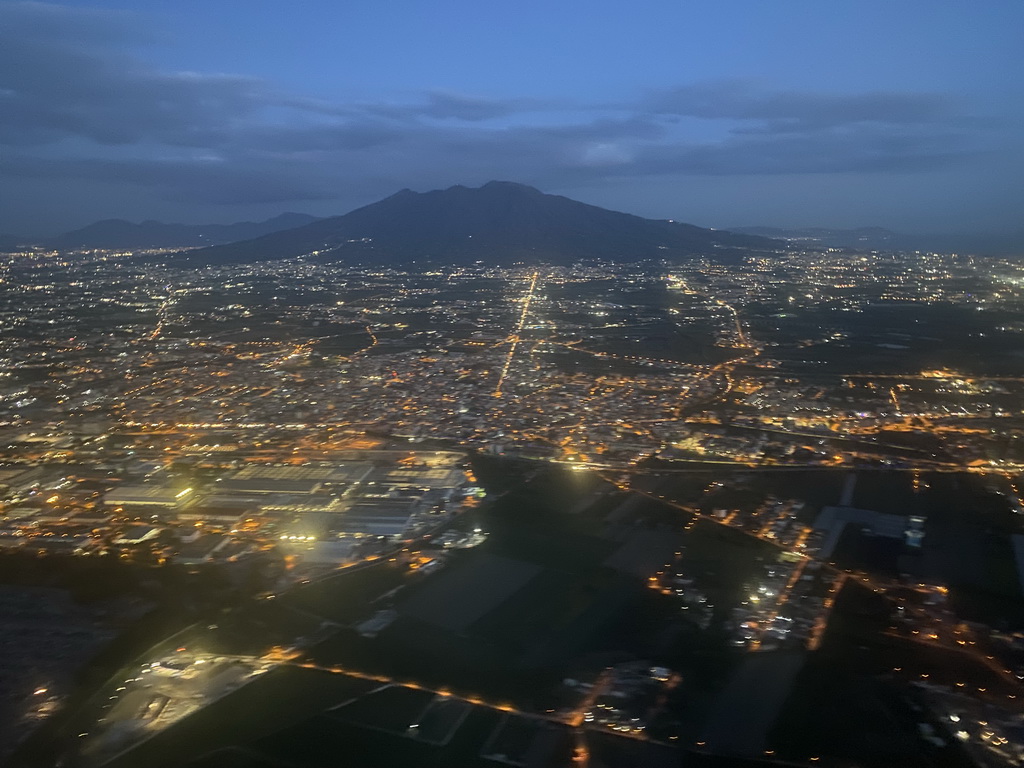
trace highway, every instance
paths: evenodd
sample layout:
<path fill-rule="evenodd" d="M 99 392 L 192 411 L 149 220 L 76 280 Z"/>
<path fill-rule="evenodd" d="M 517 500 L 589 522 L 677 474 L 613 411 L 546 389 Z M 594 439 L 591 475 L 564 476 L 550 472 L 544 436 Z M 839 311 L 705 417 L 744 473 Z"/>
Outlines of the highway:
<path fill-rule="evenodd" d="M 530 285 L 524 299 L 522 299 L 523 305 L 515 328 L 507 339 L 510 347 L 494 391 L 494 397 L 502 397 L 502 387 L 510 368 L 518 346 L 538 281 L 540 277 L 539 271 L 532 274 Z"/>

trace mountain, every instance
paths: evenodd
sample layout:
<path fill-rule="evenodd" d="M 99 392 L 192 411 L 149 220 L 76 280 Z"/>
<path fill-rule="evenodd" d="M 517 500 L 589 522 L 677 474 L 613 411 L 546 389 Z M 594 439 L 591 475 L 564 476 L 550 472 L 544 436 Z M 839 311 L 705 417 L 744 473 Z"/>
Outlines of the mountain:
<path fill-rule="evenodd" d="M 889 230 L 878 227 L 868 227 L 853 229 L 805 228 L 787 229 L 760 226 L 762 227 L 744 227 L 734 228 L 729 231 L 747 234 L 829 247 L 871 250 L 894 250 L 898 248 L 898 243 L 902 236 Z"/>
<path fill-rule="evenodd" d="M 317 217 L 298 213 L 284 213 L 271 219 L 261 222 L 242 222 L 231 224 L 195 225 L 169 224 L 156 221 L 145 221 L 139 224 L 117 219 L 104 220 L 50 239 L 43 243 L 46 247 L 56 250 L 99 249 L 125 249 L 177 248 L 214 245 L 255 238 L 275 232 L 302 226 L 317 221 Z"/>
<path fill-rule="evenodd" d="M 26 238 L 7 233 L 0 233 L 0 253 L 9 252 L 14 252 L 20 250 L 23 246 L 26 247 L 31 243 L 31 238 Z"/>
<path fill-rule="evenodd" d="M 736 256 L 738 249 L 777 249 L 781 243 L 752 235 L 737 235 L 664 220 L 652 220 L 596 207 L 515 183 L 492 181 L 477 189 L 458 186 L 422 193 L 405 189 L 385 199 L 341 216 L 326 218 L 298 228 L 266 235 L 252 240 L 193 251 L 174 258 L 192 264 L 234 263 L 312 255 L 319 259 L 402 263 L 420 259 L 462 264 L 480 260 L 490 264 L 505 264 L 519 261 L 565 263 L 581 258 L 600 258 L 632 261 L 647 258 L 679 258 L 705 253 L 727 258 Z"/>
<path fill-rule="evenodd" d="M 787 229 L 759 226 L 731 228 L 732 232 L 768 237 L 795 243 L 804 243 L 817 247 L 825 247 L 885 251 L 929 251 L 951 253 L 957 252 L 981 255 L 1010 256 L 1024 255 L 1024 231 L 1000 235 L 963 233 L 931 234 L 913 234 L 899 233 L 879 227 L 868 227 L 851 229 L 808 228 Z"/>

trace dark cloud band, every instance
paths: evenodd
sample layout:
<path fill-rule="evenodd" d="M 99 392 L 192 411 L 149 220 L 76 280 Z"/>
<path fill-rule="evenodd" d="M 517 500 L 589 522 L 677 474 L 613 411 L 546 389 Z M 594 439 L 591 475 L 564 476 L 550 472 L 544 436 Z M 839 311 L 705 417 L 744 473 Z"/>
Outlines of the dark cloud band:
<path fill-rule="evenodd" d="M 130 54 L 130 44 L 146 33 L 145 20 L 128 14 L 85 11 L 38 3 L 0 3 L 0 138 L 7 146 L 4 171 L 8 178 L 89 180 L 140 185 L 166 198 L 231 203 L 257 203 L 336 198 L 340 186 L 359 184 L 385 192 L 391 184 L 428 186 L 504 177 L 559 187 L 598 179 L 678 174 L 753 175 L 932 170 L 978 151 L 976 130 L 964 128 L 956 103 L 942 94 L 873 92 L 848 94 L 783 91 L 745 81 L 687 84 L 612 105 L 556 104 L 527 98 L 491 99 L 437 90 L 409 103 L 329 103 L 281 91 L 266 82 L 242 76 L 161 71 Z"/>

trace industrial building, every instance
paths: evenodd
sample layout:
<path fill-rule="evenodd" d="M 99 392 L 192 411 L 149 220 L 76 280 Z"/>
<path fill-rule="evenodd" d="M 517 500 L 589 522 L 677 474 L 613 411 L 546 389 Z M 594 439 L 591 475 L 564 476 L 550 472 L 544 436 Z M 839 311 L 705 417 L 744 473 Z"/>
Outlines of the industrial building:
<path fill-rule="evenodd" d="M 410 525 L 412 516 L 418 503 L 418 499 L 394 499 L 383 501 L 361 501 L 353 504 L 341 514 L 330 518 L 329 533 L 338 536 L 398 536 L 403 534 Z"/>
<path fill-rule="evenodd" d="M 180 507 L 189 500 L 193 492 L 192 488 L 180 489 L 174 489 L 160 484 L 138 484 L 121 486 L 106 493 L 103 500 L 104 504 L 108 506 L 145 506 L 172 509 Z"/>
<path fill-rule="evenodd" d="M 311 494 L 321 491 L 345 490 L 366 478 L 373 470 L 372 465 L 364 463 L 348 463 L 317 466 L 257 465 L 244 468 L 218 482 L 218 491 L 224 493 L 263 494 Z"/>

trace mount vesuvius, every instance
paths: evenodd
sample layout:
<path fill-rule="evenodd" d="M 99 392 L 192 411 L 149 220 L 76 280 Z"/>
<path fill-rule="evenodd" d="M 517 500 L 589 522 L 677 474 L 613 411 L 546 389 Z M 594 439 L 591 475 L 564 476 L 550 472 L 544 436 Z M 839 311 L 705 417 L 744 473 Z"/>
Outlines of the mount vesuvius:
<path fill-rule="evenodd" d="M 421 193 L 405 189 L 385 199 L 342 215 L 243 241 L 180 253 L 173 260 L 197 265 L 237 263 L 311 255 L 318 260 L 400 264 L 418 260 L 468 264 L 477 260 L 499 265 L 520 262 L 568 263 L 583 258 L 631 261 L 653 258 L 681 259 L 703 254 L 723 258 L 735 257 L 737 249 L 776 250 L 786 244 L 763 237 L 712 230 L 666 220 L 654 220 L 607 210 L 511 182 L 492 181 L 476 189 L 461 186 Z"/>

